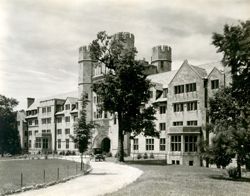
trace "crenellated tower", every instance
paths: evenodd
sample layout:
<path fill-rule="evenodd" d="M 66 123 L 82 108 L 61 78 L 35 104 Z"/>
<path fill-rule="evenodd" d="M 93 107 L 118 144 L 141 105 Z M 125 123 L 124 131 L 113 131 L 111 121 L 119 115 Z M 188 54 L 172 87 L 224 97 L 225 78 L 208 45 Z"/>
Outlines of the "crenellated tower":
<path fill-rule="evenodd" d="M 132 33 L 126 32 L 119 32 L 113 35 L 114 39 L 118 40 L 122 40 L 124 41 L 123 45 L 124 49 L 129 49 L 134 47 L 134 35 Z"/>
<path fill-rule="evenodd" d="M 165 45 L 161 46 L 156 46 L 152 48 L 152 51 L 151 64 L 156 66 L 157 68 L 157 72 L 159 73 L 164 72 L 171 71 L 172 56 L 171 53 L 171 47 L 167 46 L 168 45 Z"/>
<path fill-rule="evenodd" d="M 79 69 L 78 88 L 78 97 L 81 98 L 82 94 L 86 94 L 86 95 L 88 98 L 89 102 L 86 108 L 87 120 L 88 121 L 92 121 L 92 109 L 92 90 L 91 85 L 92 87 L 93 66 L 94 62 L 91 60 L 90 55 L 90 50 L 88 46 L 83 46 L 79 48 L 79 59 L 78 61 L 79 65 Z M 78 105 L 79 109 L 81 108 L 81 104 L 79 101 Z"/>

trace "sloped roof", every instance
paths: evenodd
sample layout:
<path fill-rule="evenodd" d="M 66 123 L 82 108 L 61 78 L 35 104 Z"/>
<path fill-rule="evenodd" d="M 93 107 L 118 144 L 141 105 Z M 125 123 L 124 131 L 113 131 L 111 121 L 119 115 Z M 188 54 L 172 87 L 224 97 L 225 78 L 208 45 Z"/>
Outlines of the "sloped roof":
<path fill-rule="evenodd" d="M 163 88 L 167 88 L 168 86 L 168 85 L 172 79 L 175 75 L 177 71 L 178 70 L 172 70 L 174 71 L 170 71 L 156 74 L 149 75 L 147 78 L 151 81 L 155 83 L 159 83 L 163 85 Z"/>
<path fill-rule="evenodd" d="M 211 63 L 210 63 L 198 65 L 196 66 L 204 69 L 205 69 L 207 73 L 208 76 L 214 68 L 215 67 L 220 71 L 224 71 L 224 67 L 221 62 L 213 62 Z"/>
<path fill-rule="evenodd" d="M 74 97 L 67 97 L 66 100 L 69 100 L 70 103 L 76 103 L 78 100 L 78 98 Z"/>
<path fill-rule="evenodd" d="M 207 77 L 208 74 L 207 74 L 206 70 L 200 67 L 192 65 L 190 65 L 198 74 L 201 78 L 203 78 Z"/>

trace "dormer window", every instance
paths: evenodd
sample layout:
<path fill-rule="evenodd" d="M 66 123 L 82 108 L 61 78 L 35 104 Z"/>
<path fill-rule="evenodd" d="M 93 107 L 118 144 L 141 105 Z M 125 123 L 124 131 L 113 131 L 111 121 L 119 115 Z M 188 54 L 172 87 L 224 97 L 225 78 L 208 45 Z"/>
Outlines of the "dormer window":
<path fill-rule="evenodd" d="M 216 80 L 211 80 L 211 89 L 218 89 L 219 87 L 219 80 L 218 79 Z"/>
<path fill-rule="evenodd" d="M 66 104 L 65 106 L 65 110 L 70 110 L 70 104 Z"/>

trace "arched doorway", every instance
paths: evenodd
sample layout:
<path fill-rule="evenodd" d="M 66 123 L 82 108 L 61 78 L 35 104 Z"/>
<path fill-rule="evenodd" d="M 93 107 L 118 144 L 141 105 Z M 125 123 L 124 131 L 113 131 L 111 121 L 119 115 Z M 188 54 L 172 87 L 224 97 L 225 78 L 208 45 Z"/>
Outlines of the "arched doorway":
<path fill-rule="evenodd" d="M 103 139 L 101 143 L 101 148 L 102 152 L 106 152 L 106 153 L 110 152 L 110 139 L 106 137 L 106 138 Z"/>

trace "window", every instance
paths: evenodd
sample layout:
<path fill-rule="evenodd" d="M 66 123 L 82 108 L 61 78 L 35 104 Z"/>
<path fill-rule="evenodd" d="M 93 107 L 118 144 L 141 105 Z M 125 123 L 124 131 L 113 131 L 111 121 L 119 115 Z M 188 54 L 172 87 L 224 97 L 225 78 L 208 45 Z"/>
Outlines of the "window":
<path fill-rule="evenodd" d="M 70 122 L 70 116 L 66 116 L 65 118 L 65 122 Z"/>
<path fill-rule="evenodd" d="M 42 113 L 46 113 L 46 107 L 43 107 L 42 109 Z"/>
<path fill-rule="evenodd" d="M 50 124 L 51 122 L 51 118 L 47 118 L 47 123 Z"/>
<path fill-rule="evenodd" d="M 24 132 L 25 136 L 28 136 L 28 131 L 26 131 Z"/>
<path fill-rule="evenodd" d="M 189 83 L 191 84 L 186 84 L 186 92 L 191 92 L 196 91 L 196 83 Z"/>
<path fill-rule="evenodd" d="M 178 160 L 176 160 L 176 165 L 179 165 L 180 163 L 180 161 Z"/>
<path fill-rule="evenodd" d="M 74 148 L 77 149 L 78 149 L 78 143 L 74 143 Z"/>
<path fill-rule="evenodd" d="M 58 149 L 61 149 L 61 139 L 58 139 Z"/>
<path fill-rule="evenodd" d="M 107 118 L 108 116 L 106 110 L 104 113 L 104 118 Z"/>
<path fill-rule="evenodd" d="M 219 80 L 211 80 L 211 89 L 218 89 L 219 87 Z"/>
<path fill-rule="evenodd" d="M 69 139 L 66 139 L 66 149 L 70 148 L 69 147 Z"/>
<path fill-rule="evenodd" d="M 139 146 L 138 142 L 138 138 L 137 138 L 132 141 L 134 141 L 133 146 L 133 150 L 138 150 Z"/>
<path fill-rule="evenodd" d="M 187 105 L 187 111 L 192 111 L 197 110 L 197 101 L 193 101 L 195 102 L 188 102 Z"/>
<path fill-rule="evenodd" d="M 35 136 L 38 132 L 38 130 L 35 130 Z"/>
<path fill-rule="evenodd" d="M 175 121 L 174 123 L 173 121 L 173 126 L 183 126 L 183 121 Z"/>
<path fill-rule="evenodd" d="M 62 117 L 58 117 L 57 119 L 57 123 L 62 123 Z"/>
<path fill-rule="evenodd" d="M 189 166 L 193 166 L 193 161 L 189 161 Z"/>
<path fill-rule="evenodd" d="M 29 133 L 29 136 L 32 136 L 32 131 L 27 132 Z"/>
<path fill-rule="evenodd" d="M 97 119 L 102 118 L 102 110 L 99 109 L 97 112 L 96 117 Z"/>
<path fill-rule="evenodd" d="M 150 95 L 150 98 L 153 98 L 153 91 L 149 91 Z"/>
<path fill-rule="evenodd" d="M 179 135 L 175 135 L 177 136 L 171 136 L 171 151 L 181 151 L 181 136 Z"/>
<path fill-rule="evenodd" d="M 17 121 L 17 126 L 20 126 L 20 121 Z"/>
<path fill-rule="evenodd" d="M 197 136 L 185 136 L 185 152 L 196 152 L 197 150 L 197 143 L 196 145 L 197 141 Z"/>
<path fill-rule="evenodd" d="M 32 125 L 32 120 L 29 120 L 28 123 L 28 125 Z"/>
<path fill-rule="evenodd" d="M 59 134 L 57 135 L 62 134 L 62 130 L 61 129 L 57 129 L 57 134 Z"/>
<path fill-rule="evenodd" d="M 36 138 L 35 143 L 35 148 L 41 148 L 41 138 Z"/>
<path fill-rule="evenodd" d="M 65 110 L 70 110 L 70 104 L 66 104 L 65 106 Z"/>
<path fill-rule="evenodd" d="M 163 89 L 163 98 L 167 98 L 168 90 L 168 88 L 164 88 L 166 89 Z"/>
<path fill-rule="evenodd" d="M 78 117 L 76 116 L 73 117 L 74 122 L 76 122 L 78 119 Z"/>
<path fill-rule="evenodd" d="M 51 111 L 51 107 L 47 107 L 47 113 L 50 113 Z"/>
<path fill-rule="evenodd" d="M 197 126 L 197 121 L 187 121 L 187 126 Z"/>
<path fill-rule="evenodd" d="M 65 129 L 65 134 L 70 134 L 70 129 Z"/>
<path fill-rule="evenodd" d="M 184 110 L 184 106 L 183 108 L 184 104 L 182 103 L 174 103 L 174 112 L 180 112 Z"/>
<path fill-rule="evenodd" d="M 146 139 L 146 148 L 147 152 L 149 150 L 154 150 L 154 139 Z"/>
<path fill-rule="evenodd" d="M 160 67 L 163 68 L 164 66 L 164 61 L 160 61 Z"/>
<path fill-rule="evenodd" d="M 165 151 L 166 149 L 166 139 L 164 138 L 160 138 L 160 147 L 159 145 L 160 151 Z"/>
<path fill-rule="evenodd" d="M 177 85 L 179 86 L 174 86 L 174 90 L 175 94 L 179 94 L 184 93 L 184 85 Z"/>
<path fill-rule="evenodd" d="M 49 129 L 48 128 L 47 133 L 51 133 L 51 130 Z"/>
<path fill-rule="evenodd" d="M 175 160 L 172 160 L 172 164 L 175 164 Z"/>
<path fill-rule="evenodd" d="M 42 124 L 46 124 L 46 119 L 42 119 Z"/>
<path fill-rule="evenodd" d="M 43 138 L 42 143 L 43 149 L 48 149 L 48 138 Z"/>
<path fill-rule="evenodd" d="M 35 125 L 38 125 L 38 120 L 35 120 Z"/>
<path fill-rule="evenodd" d="M 30 139 L 28 143 L 29 148 L 31 148 L 32 141 Z"/>
<path fill-rule="evenodd" d="M 46 130 L 42 130 L 42 133 L 46 133 L 47 131 Z"/>
<path fill-rule="evenodd" d="M 160 114 L 165 114 L 166 112 L 166 106 L 160 106 Z"/>
<path fill-rule="evenodd" d="M 159 126 L 160 131 L 166 130 L 166 123 L 160 123 Z"/>

